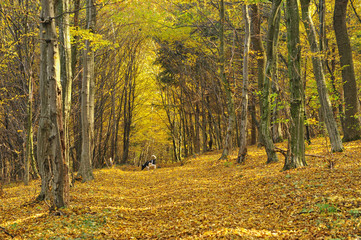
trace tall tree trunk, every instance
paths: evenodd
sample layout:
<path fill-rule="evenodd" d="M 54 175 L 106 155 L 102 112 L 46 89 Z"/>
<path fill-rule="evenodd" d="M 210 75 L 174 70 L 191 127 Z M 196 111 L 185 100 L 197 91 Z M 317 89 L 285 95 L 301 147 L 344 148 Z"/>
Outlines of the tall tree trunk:
<path fill-rule="evenodd" d="M 38 173 L 34 154 L 33 139 L 33 98 L 33 74 L 31 56 L 31 52 L 28 46 L 28 42 L 26 42 L 25 46 L 25 54 L 24 52 L 25 57 L 23 65 L 24 72 L 24 76 L 28 81 L 28 93 L 27 116 L 27 127 L 26 125 L 27 132 L 26 147 L 25 160 L 24 165 L 25 163 L 24 185 L 28 185 L 30 180 L 30 172 L 34 179 L 35 178 L 38 178 Z M 30 30 L 27 23 L 29 17 L 27 13 L 23 23 L 25 34 L 26 36 Z M 27 0 L 24 4 L 24 8 L 29 9 L 29 4 Z M 31 172 L 31 167 L 33 172 Z"/>
<path fill-rule="evenodd" d="M 208 143 L 207 126 L 207 109 L 205 105 L 205 99 L 203 87 L 202 88 L 202 142 L 202 151 L 203 153 L 208 151 Z"/>
<path fill-rule="evenodd" d="M 37 172 L 35 164 L 32 164 L 35 162 L 33 148 L 33 129 L 32 122 L 33 114 L 32 116 L 33 106 L 33 82 L 32 75 L 30 72 L 29 77 L 28 86 L 29 92 L 27 110 L 28 115 L 27 118 L 27 134 L 26 145 L 25 164 L 24 184 L 29 186 L 30 176 L 30 165 L 32 165 L 34 174 L 37 174 Z"/>
<path fill-rule="evenodd" d="M 70 7 L 69 4 L 69 0 L 62 0 L 58 2 L 58 11 L 57 15 L 61 16 L 58 21 L 59 31 L 59 38 L 61 43 L 59 47 L 60 55 L 61 74 L 60 76 L 62 85 L 63 93 L 63 111 L 64 127 L 65 151 L 65 160 L 69 170 L 70 162 L 70 148 L 69 129 L 70 117 L 71 103 L 72 81 L 72 71 L 71 50 L 70 27 L 69 15 L 69 11 Z"/>
<path fill-rule="evenodd" d="M 274 145 L 273 140 L 271 134 L 270 122 L 271 110 L 271 97 L 270 93 L 271 89 L 271 80 L 273 75 L 273 71 L 275 71 L 275 65 L 277 50 L 278 41 L 280 18 L 280 8 L 282 0 L 276 0 L 272 2 L 271 14 L 270 14 L 267 34 L 266 41 L 266 55 L 267 57 L 265 73 L 263 84 L 262 97 L 262 105 L 261 124 L 260 128 L 262 133 L 263 141 L 267 155 L 267 163 L 277 162 L 278 158 L 276 154 Z"/>
<path fill-rule="evenodd" d="M 319 0 L 319 19 L 319 23 L 320 31 L 319 29 L 320 35 L 319 44 L 319 48 L 321 52 L 325 50 L 326 50 L 326 0 Z"/>
<path fill-rule="evenodd" d="M 223 149 L 222 155 L 221 155 L 220 159 L 225 159 L 228 157 L 230 149 L 232 146 L 232 133 L 234 128 L 235 122 L 235 114 L 234 103 L 232 95 L 231 87 L 229 82 L 227 79 L 225 71 L 225 54 L 224 50 L 225 44 L 224 35 L 225 15 L 225 11 L 224 0 L 221 0 L 220 5 L 220 28 L 219 32 L 220 44 L 219 51 L 220 71 L 220 75 L 226 95 L 227 108 L 228 114 L 228 123 L 225 138 L 225 143 Z"/>
<path fill-rule="evenodd" d="M 74 138 L 73 143 L 73 147 L 75 151 L 75 158 L 73 154 L 72 162 L 72 166 L 71 171 L 78 171 L 81 158 L 81 141 L 82 143 L 81 136 L 82 130 L 81 121 L 75 120 L 73 123 L 73 136 Z M 77 43 L 80 37 L 76 36 L 73 36 L 74 40 L 71 46 L 71 69 L 72 73 L 73 81 L 77 82 L 77 92 L 81 92 L 81 83 L 80 79 L 82 79 L 82 72 L 79 71 L 78 63 L 79 61 L 79 47 Z M 78 30 L 79 26 L 80 0 L 74 0 L 73 3 L 74 3 L 73 7 L 74 11 L 73 20 L 73 28 Z M 75 119 L 81 119 L 81 111 L 79 107 L 75 106 L 76 110 Z M 81 102 L 81 95 L 79 93 L 78 102 Z"/>
<path fill-rule="evenodd" d="M 194 150 L 196 154 L 199 154 L 201 152 L 200 139 L 200 125 L 201 127 L 200 118 L 200 114 L 199 103 L 196 103 L 195 116 L 195 128 L 194 145 Z"/>
<path fill-rule="evenodd" d="M 251 45 L 253 49 L 256 53 L 257 63 L 257 71 L 258 87 L 258 91 L 262 92 L 263 91 L 263 87 L 265 75 L 266 58 L 265 53 L 261 32 L 261 20 L 259 8 L 259 4 L 252 4 L 251 7 L 251 40 L 252 44 Z M 262 132 L 259 127 L 258 129 L 257 127 L 258 133 L 258 140 L 261 145 L 263 144 Z M 259 102 L 260 102 L 259 106 L 261 115 L 262 115 L 262 96 L 263 95 L 259 94 Z"/>
<path fill-rule="evenodd" d="M 281 97 L 280 96 L 279 78 L 278 73 L 278 56 L 279 55 L 275 54 L 274 64 L 272 76 L 272 87 L 271 85 L 272 92 L 275 96 L 273 104 L 271 123 L 272 122 L 271 130 L 272 134 L 273 142 L 282 142 L 283 138 L 282 130 L 281 126 L 280 115 L 282 115 L 278 112 L 280 111 L 279 105 Z"/>
<path fill-rule="evenodd" d="M 320 50 L 317 41 L 316 32 L 309 10 L 310 4 L 310 0 L 301 0 L 302 12 L 303 23 L 307 33 L 308 39 L 312 53 L 314 53 L 312 57 L 313 69 L 314 75 L 315 75 L 321 108 L 322 113 L 330 140 L 332 149 L 332 151 L 336 151 L 338 152 L 343 150 L 343 146 L 336 122 L 334 118 L 329 97 L 325 79 L 324 70 L 321 58 L 319 52 Z"/>
<path fill-rule="evenodd" d="M 125 93 L 123 111 L 123 122 L 124 120 L 123 127 L 123 154 L 121 163 L 124 164 L 126 163 L 128 159 L 129 150 L 130 138 L 129 140 L 130 134 L 130 117 L 131 115 L 129 106 L 131 99 L 130 95 L 131 93 L 131 86 L 130 79 L 126 80 L 130 82 L 124 87 L 129 89 L 125 89 Z M 125 78 L 129 78 L 129 75 L 128 77 Z"/>
<path fill-rule="evenodd" d="M 291 113 L 290 126 L 290 134 L 289 139 L 290 147 L 288 157 L 285 158 L 284 170 L 295 168 L 307 165 L 305 159 L 304 129 L 304 92 L 302 80 L 300 73 L 300 47 L 299 24 L 299 14 L 297 0 L 287 0 L 287 24 L 288 68 L 290 83 L 290 109 Z"/>
<path fill-rule="evenodd" d="M 352 55 L 352 51 L 348 35 L 346 21 L 346 15 L 348 0 L 335 0 L 335 4 L 333 20 L 334 29 L 336 37 L 336 40 L 340 57 L 340 61 L 342 73 L 343 88 L 344 92 L 345 110 L 345 121 L 344 136 L 343 140 L 346 142 L 355 140 L 361 138 L 361 128 L 360 117 L 358 116 L 360 107 L 357 91 L 357 86 L 355 77 L 354 66 Z"/>
<path fill-rule="evenodd" d="M 245 24 L 245 36 L 244 43 L 243 66 L 243 77 L 241 110 L 240 125 L 240 147 L 237 160 L 238 163 L 244 163 L 247 153 L 247 133 L 248 99 L 248 71 L 249 53 L 251 37 L 251 23 L 249 11 L 249 7 L 246 3 L 243 7 L 243 16 Z"/>
<path fill-rule="evenodd" d="M 82 133 L 82 145 L 81 160 L 78 175 L 81 176 L 83 181 L 89 181 L 94 179 L 92 168 L 93 153 L 94 127 L 94 110 L 93 112 L 94 104 L 94 99 L 92 95 L 94 91 L 95 86 L 94 85 L 95 80 L 94 77 L 94 52 L 90 45 L 90 41 L 86 39 L 85 44 L 85 48 L 83 54 L 83 81 L 82 86 L 81 109 Z M 90 32 L 94 32 L 95 24 L 96 8 L 93 0 L 87 0 L 86 23 L 86 27 Z"/>
<path fill-rule="evenodd" d="M 58 208 L 63 207 L 67 205 L 69 200 L 69 186 L 68 169 L 64 159 L 65 147 L 63 124 L 62 105 L 62 90 L 60 80 L 60 66 L 56 27 L 54 18 L 55 14 L 55 4 L 53 0 L 42 0 L 41 4 L 42 8 L 40 20 L 41 58 L 40 87 L 41 114 L 39 123 L 38 138 L 38 163 L 42 178 L 42 190 L 38 199 L 43 199 L 50 196 L 52 200 L 52 208 Z M 51 197 L 50 193 L 51 188 Z"/>
<path fill-rule="evenodd" d="M 250 143 L 251 145 L 255 145 L 257 142 L 257 135 L 258 131 L 257 130 L 259 125 L 258 122 L 254 116 L 256 115 L 256 111 L 255 96 L 253 95 L 251 95 L 249 103 L 250 106 L 249 107 L 250 115 L 252 116 L 251 121 L 251 138 Z"/>
<path fill-rule="evenodd" d="M 29 179 L 30 172 L 30 168 L 31 156 L 30 149 L 33 143 L 32 134 L 33 134 L 32 125 L 32 86 L 31 77 L 30 77 L 28 82 L 29 86 L 29 93 L 27 111 L 28 115 L 27 118 L 27 132 L 26 147 L 26 151 L 24 165 L 24 183 L 26 186 L 30 184 L 29 183 L 30 177 Z"/>
<path fill-rule="evenodd" d="M 134 47 L 129 53 L 130 57 L 127 71 L 125 78 L 124 95 L 123 118 L 124 123 L 123 132 L 123 150 L 122 163 L 126 163 L 128 161 L 130 144 L 131 127 L 133 119 L 133 115 L 135 95 L 135 80 L 137 72 L 136 60 L 137 56 L 137 49 L 139 42 Z"/>

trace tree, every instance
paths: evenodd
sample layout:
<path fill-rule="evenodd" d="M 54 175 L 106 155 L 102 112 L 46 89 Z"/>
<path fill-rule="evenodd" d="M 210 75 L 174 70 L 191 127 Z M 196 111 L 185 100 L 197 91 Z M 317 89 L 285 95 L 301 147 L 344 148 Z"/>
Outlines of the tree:
<path fill-rule="evenodd" d="M 238 163 L 243 163 L 245 160 L 247 152 L 247 126 L 248 94 L 248 71 L 249 53 L 251 37 L 251 24 L 249 11 L 249 7 L 246 3 L 243 7 L 243 16 L 245 24 L 245 36 L 244 43 L 243 66 L 243 78 L 242 95 L 240 125 L 240 147 L 237 160 Z"/>
<path fill-rule="evenodd" d="M 290 85 L 290 104 L 291 118 L 290 120 L 289 153 L 285 160 L 284 170 L 305 166 L 306 166 L 305 155 L 304 132 L 304 88 L 301 76 L 300 75 L 300 47 L 299 24 L 299 13 L 297 0 L 286 0 L 287 24 L 287 35 L 288 57 L 288 69 Z"/>
<path fill-rule="evenodd" d="M 262 93 L 264 79 L 265 75 L 266 57 L 265 52 L 262 36 L 261 29 L 261 18 L 259 6 L 261 4 L 251 4 L 251 14 L 250 12 L 251 19 L 251 42 L 252 42 L 251 46 L 255 53 L 257 60 L 257 69 L 258 91 Z M 262 133 L 258 123 L 258 142 L 261 143 L 262 141 Z M 250 108 L 253 108 L 255 113 L 256 107 L 252 100 Z M 259 94 L 259 102 L 262 103 L 262 94 Z M 253 132 L 254 137 L 253 141 L 256 142 L 256 131 Z M 260 111 L 262 115 L 262 104 L 259 104 Z M 252 127 L 255 128 L 255 126 Z M 254 122 L 256 121 L 251 121 Z"/>
<path fill-rule="evenodd" d="M 305 27 L 310 47 L 313 54 L 312 56 L 313 70 L 317 85 L 321 107 L 322 114 L 329 136 L 331 144 L 332 150 L 338 152 L 343 150 L 343 147 L 341 139 L 335 119 L 332 110 L 325 79 L 324 69 L 320 55 L 320 50 L 319 46 L 317 42 L 317 37 L 316 32 L 309 10 L 310 4 L 310 0 L 301 0 L 301 6 L 303 22 Z"/>
<path fill-rule="evenodd" d="M 33 174 L 35 178 L 38 178 L 37 168 L 35 162 L 34 150 L 33 131 L 33 93 L 33 71 L 31 66 L 30 59 L 29 55 L 30 55 L 28 47 L 29 47 L 29 44 L 25 44 L 26 53 L 27 59 L 24 63 L 24 71 L 29 73 L 24 75 L 28 77 L 28 94 L 27 115 L 28 113 L 27 120 L 27 132 L 26 149 L 24 165 L 25 165 L 24 182 L 25 185 L 28 185 L 30 180 L 30 165 L 33 170 Z M 25 29 L 25 35 L 31 31 L 27 23 L 23 25 Z M 30 7 L 27 4 L 26 8 Z M 28 17 L 24 18 L 27 20 Z M 27 14 L 29 14 L 28 12 L 27 10 Z"/>
<path fill-rule="evenodd" d="M 234 129 L 235 119 L 235 115 L 234 102 L 232 94 L 230 82 L 228 81 L 225 70 L 225 53 L 224 49 L 225 45 L 224 33 L 225 17 L 225 11 L 224 0 L 220 0 L 220 16 L 219 39 L 219 59 L 220 73 L 220 77 L 222 81 L 226 97 L 228 116 L 228 123 L 226 131 L 225 141 L 223 151 L 220 159 L 224 159 L 228 157 L 229 151 L 231 147 L 232 133 Z"/>
<path fill-rule="evenodd" d="M 349 37 L 348 36 L 346 21 L 346 15 L 348 0 L 335 0 L 335 5 L 333 19 L 333 24 L 336 37 L 336 40 L 340 58 L 340 63 L 342 72 L 342 76 L 345 106 L 344 133 L 343 142 L 351 141 L 356 140 L 361 138 L 361 126 L 359 114 L 360 106 L 358 98 L 353 59 L 352 56 L 352 51 Z"/>
<path fill-rule="evenodd" d="M 85 39 L 85 47 L 83 51 L 83 80 L 82 84 L 81 105 L 82 138 L 82 145 L 81 158 L 79 170 L 78 175 L 82 177 L 82 181 L 89 181 L 94 179 L 92 168 L 93 153 L 94 133 L 94 93 L 95 89 L 94 66 L 94 52 L 91 46 L 91 43 L 89 39 Z M 86 11 L 86 29 L 92 33 L 94 32 L 96 16 L 96 8 L 95 4 L 93 0 L 87 0 Z"/>
<path fill-rule="evenodd" d="M 42 8 L 40 19 L 41 59 L 40 80 L 40 102 L 41 108 L 38 135 L 38 163 L 40 172 L 42 179 L 42 185 L 41 192 L 38 198 L 40 199 L 51 198 L 53 208 L 58 208 L 66 206 L 69 200 L 69 193 L 68 170 L 64 155 L 65 151 L 65 144 L 63 124 L 62 105 L 62 89 L 60 81 L 60 67 L 59 48 L 57 38 L 55 19 L 55 0 L 42 0 L 41 4 Z"/>
<path fill-rule="evenodd" d="M 64 155 L 65 157 L 65 161 L 69 167 L 70 157 L 70 151 L 69 153 L 70 146 L 69 131 L 70 117 L 71 103 L 72 81 L 72 63 L 71 56 L 72 58 L 71 49 L 70 26 L 69 13 L 70 7 L 69 0 L 59 0 L 57 4 L 58 4 L 58 16 L 60 16 L 58 21 L 59 31 L 60 47 L 59 45 L 60 59 L 61 69 L 60 73 L 60 77 L 62 85 L 63 93 L 63 109 L 64 129 L 65 151 Z"/>
<path fill-rule="evenodd" d="M 138 73 L 138 69 L 137 58 L 139 49 L 139 45 L 142 43 L 142 39 L 137 39 L 130 48 L 127 52 L 128 57 L 127 62 L 126 70 L 124 78 L 124 87 L 123 94 L 124 92 L 123 111 L 123 122 L 124 120 L 123 129 L 123 154 L 122 158 L 121 163 L 126 163 L 128 159 L 129 155 L 130 142 L 131 132 L 131 126 L 133 122 L 134 107 L 135 101 L 135 91 L 136 85 L 135 80 Z"/>
<path fill-rule="evenodd" d="M 266 40 L 266 65 L 263 84 L 262 95 L 261 99 L 262 103 L 261 112 L 262 110 L 261 119 L 261 130 L 263 139 L 263 143 L 265 147 L 267 154 L 267 163 L 277 162 L 278 158 L 276 154 L 275 149 L 271 135 L 270 123 L 271 107 L 271 93 L 270 95 L 271 87 L 271 82 L 274 70 L 276 71 L 275 67 L 277 50 L 278 38 L 279 33 L 280 15 L 280 7 L 283 0 L 276 0 L 272 2 L 271 14 L 269 18 L 267 35 Z"/>

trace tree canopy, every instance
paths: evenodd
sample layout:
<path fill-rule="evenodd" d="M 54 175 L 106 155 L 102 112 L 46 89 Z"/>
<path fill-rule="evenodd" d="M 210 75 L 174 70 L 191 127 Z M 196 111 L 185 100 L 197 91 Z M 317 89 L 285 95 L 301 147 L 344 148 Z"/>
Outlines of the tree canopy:
<path fill-rule="evenodd" d="M 219 151 L 219 161 L 232 159 L 238 151 L 237 162 L 243 164 L 253 157 L 247 147 L 254 145 L 264 148 L 267 154 L 263 164 L 271 164 L 284 160 L 284 170 L 308 166 L 305 150 L 312 145 L 313 138 L 322 136 L 327 140 L 325 146 L 330 153 L 344 151 L 346 143 L 361 138 L 360 105 L 359 100 L 361 68 L 361 0 L 303 1 L 290 0 L 282 1 L 166 0 L 29 0 L 3 0 L 0 5 L 0 178 L 3 184 L 22 179 L 26 184 L 40 177 L 42 186 L 38 199 L 50 200 L 57 208 L 68 203 L 54 198 L 64 191 L 64 197 L 68 197 L 69 187 L 77 180 L 92 181 L 94 169 L 120 165 L 139 166 L 155 154 L 161 164 L 179 163 L 184 166 L 189 158 L 212 151 Z M 289 143 L 279 148 L 278 142 Z"/>

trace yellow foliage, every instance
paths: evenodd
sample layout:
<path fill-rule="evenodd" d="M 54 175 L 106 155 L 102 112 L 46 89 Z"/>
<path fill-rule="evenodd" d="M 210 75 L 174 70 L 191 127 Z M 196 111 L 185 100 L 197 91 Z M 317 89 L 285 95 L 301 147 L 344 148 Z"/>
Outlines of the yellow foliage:
<path fill-rule="evenodd" d="M 282 168 L 283 162 L 267 165 L 264 150 L 253 146 L 249 147 L 249 155 L 244 165 L 227 164 L 217 161 L 221 153 L 215 152 L 189 159 L 184 166 L 160 166 L 155 170 L 143 171 L 139 169 L 115 168 L 95 171 L 95 180 L 89 183 L 76 183 L 70 192 L 71 203 L 68 208 L 59 210 L 58 214 L 48 212 L 47 203 L 31 203 L 40 190 L 39 181 L 32 182 L 30 186 L 15 184 L 5 187 L 0 209 L 0 226 L 17 239 L 54 239 L 58 238 L 75 239 L 241 239 L 333 239 L 340 238 L 353 239 L 361 235 L 360 222 L 361 213 L 360 206 L 361 201 L 359 184 L 360 178 L 360 161 L 361 141 L 346 144 L 346 152 L 331 155 L 338 161 L 335 170 L 329 170 L 320 158 L 308 157 L 309 167 L 283 172 L 278 171 Z M 325 147 L 325 140 L 321 138 L 314 140 L 307 153 L 328 156 Z M 10 238 L 1 228 L 0 239 Z M 286 143 L 278 146 L 285 147 Z"/>

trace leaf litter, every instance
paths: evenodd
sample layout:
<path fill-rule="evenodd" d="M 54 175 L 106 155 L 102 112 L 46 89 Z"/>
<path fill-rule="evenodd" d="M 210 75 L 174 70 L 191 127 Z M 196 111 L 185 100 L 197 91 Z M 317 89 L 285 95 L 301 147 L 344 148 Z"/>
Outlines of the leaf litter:
<path fill-rule="evenodd" d="M 28 187 L 20 183 L 4 186 L 4 195 L 0 200 L 0 239 L 359 239 L 361 235 L 361 163 L 360 159 L 361 141 L 347 143 L 345 152 L 331 154 L 325 150 L 324 139 L 320 138 L 307 147 L 307 153 L 313 154 L 307 158 L 308 167 L 282 172 L 283 162 L 266 165 L 266 156 L 264 150 L 251 145 L 248 150 L 249 155 L 244 165 L 236 164 L 236 154 L 223 161 L 218 160 L 220 153 L 214 152 L 189 158 L 184 166 L 161 166 L 155 170 L 143 171 L 130 167 L 95 170 L 95 181 L 87 183 L 77 183 L 70 189 L 71 201 L 69 208 L 61 209 L 61 214 L 49 213 L 47 204 L 43 202 L 33 202 L 40 190 L 40 181 L 33 181 Z M 332 170 L 327 167 L 329 157 L 336 163 Z M 317 154 L 326 158 L 311 157 Z M 282 143 L 279 147 L 286 147 Z"/>

